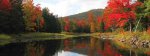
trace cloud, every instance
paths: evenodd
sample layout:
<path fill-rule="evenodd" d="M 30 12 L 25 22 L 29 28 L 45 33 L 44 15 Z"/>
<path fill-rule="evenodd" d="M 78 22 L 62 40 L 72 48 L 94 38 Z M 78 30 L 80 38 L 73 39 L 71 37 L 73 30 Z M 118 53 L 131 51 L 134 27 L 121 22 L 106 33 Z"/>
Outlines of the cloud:
<path fill-rule="evenodd" d="M 105 8 L 106 4 L 107 6 L 107 1 L 109 0 L 35 0 L 34 3 L 37 4 L 39 3 L 39 5 L 40 3 L 42 8 L 47 7 L 51 10 L 49 11 L 55 14 L 55 15 L 62 16 L 66 16 L 75 14 L 87 11 L 93 9 L 101 8 Z"/>

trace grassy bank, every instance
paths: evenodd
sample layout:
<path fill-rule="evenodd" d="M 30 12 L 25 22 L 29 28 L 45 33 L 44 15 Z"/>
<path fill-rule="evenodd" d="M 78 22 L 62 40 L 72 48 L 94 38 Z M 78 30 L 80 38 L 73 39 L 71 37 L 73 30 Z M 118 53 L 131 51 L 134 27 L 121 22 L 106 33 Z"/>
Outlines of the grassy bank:
<path fill-rule="evenodd" d="M 38 33 L 30 33 L 16 34 L 8 34 L 10 35 L 6 34 L 0 34 L 0 45 L 2 45 L 12 42 L 26 42 L 36 40 L 49 40 L 62 39 L 70 38 L 75 37 L 89 36 L 90 36 L 90 34 L 80 33 L 70 33 L 66 32 L 60 33 L 46 33 L 42 32 L 44 33 L 40 32 Z"/>
<path fill-rule="evenodd" d="M 114 39 L 115 45 L 119 46 L 120 47 L 122 48 L 120 49 L 134 50 L 136 50 L 136 52 L 144 52 L 145 53 L 149 51 L 150 47 L 150 34 L 149 33 L 145 31 L 146 32 L 125 32 L 116 34 Z"/>
<path fill-rule="evenodd" d="M 0 45 L 4 45 L 5 44 L 10 43 L 11 40 L 12 42 L 12 37 L 8 35 L 4 34 L 0 34 Z"/>
<path fill-rule="evenodd" d="M 121 33 L 115 34 L 115 39 L 126 38 L 124 39 L 129 39 L 133 37 L 137 37 L 142 40 L 150 40 L 150 34 L 147 32 L 123 32 L 125 33 Z"/>
<path fill-rule="evenodd" d="M 0 41 L 1 43 L 0 44 L 8 43 L 13 41 L 17 41 L 15 42 L 20 41 L 25 41 L 40 40 L 44 40 L 59 39 L 64 39 L 74 37 L 75 37 L 90 36 L 100 38 L 109 38 L 110 37 L 114 39 L 115 40 L 125 39 L 126 40 L 130 40 L 131 38 L 136 36 L 139 37 L 140 40 L 150 40 L 150 34 L 146 32 L 135 32 L 137 33 L 133 32 L 126 32 L 122 33 L 118 32 L 101 33 L 97 32 L 98 33 L 90 33 L 92 34 L 86 33 L 72 33 L 68 32 L 56 33 L 44 33 L 40 32 L 38 33 L 31 33 L 17 34 L 12 34 L 8 35 L 4 34 L 0 34 Z"/>

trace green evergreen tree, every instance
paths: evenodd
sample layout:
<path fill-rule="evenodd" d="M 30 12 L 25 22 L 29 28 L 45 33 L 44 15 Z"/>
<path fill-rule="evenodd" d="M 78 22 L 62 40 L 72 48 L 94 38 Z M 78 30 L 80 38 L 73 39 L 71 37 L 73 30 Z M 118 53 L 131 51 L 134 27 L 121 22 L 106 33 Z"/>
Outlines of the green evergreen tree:
<path fill-rule="evenodd" d="M 43 17 L 45 22 L 43 31 L 46 32 L 57 33 L 61 32 L 61 26 L 59 20 L 58 22 L 58 17 L 55 16 L 51 13 L 49 13 L 49 9 L 48 8 L 44 8 L 43 11 Z"/>
<path fill-rule="evenodd" d="M 22 4 L 22 0 L 9 0 L 11 5 L 11 10 L 9 11 L 0 11 L 0 33 L 5 33 L 9 34 L 14 33 L 19 33 L 24 32 L 24 21 L 22 15 L 23 17 L 23 13 L 21 9 L 22 9 L 22 5 L 20 4 Z"/>

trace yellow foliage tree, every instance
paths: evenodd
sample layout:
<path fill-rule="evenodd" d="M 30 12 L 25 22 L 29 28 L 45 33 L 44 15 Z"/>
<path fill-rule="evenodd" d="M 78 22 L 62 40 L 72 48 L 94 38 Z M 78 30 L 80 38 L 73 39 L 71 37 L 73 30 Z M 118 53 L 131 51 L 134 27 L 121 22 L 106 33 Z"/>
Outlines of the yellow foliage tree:
<path fill-rule="evenodd" d="M 91 33 L 95 32 L 95 26 L 93 14 L 90 12 L 89 11 L 88 16 L 90 27 L 90 31 Z"/>
<path fill-rule="evenodd" d="M 25 30 L 31 32 L 35 32 L 37 29 L 39 31 L 40 24 L 40 20 L 44 17 L 42 17 L 42 12 L 40 7 L 39 4 L 35 6 L 34 5 L 33 0 L 26 0 L 23 4 L 23 9 L 22 9 L 24 14 L 23 18 L 24 18 L 26 28 L 25 26 Z"/>

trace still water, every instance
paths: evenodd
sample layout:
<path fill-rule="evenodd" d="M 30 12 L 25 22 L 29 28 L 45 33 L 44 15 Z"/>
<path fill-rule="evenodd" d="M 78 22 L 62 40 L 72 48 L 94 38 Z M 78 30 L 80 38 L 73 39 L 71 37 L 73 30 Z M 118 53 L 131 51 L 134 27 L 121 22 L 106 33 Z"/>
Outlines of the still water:
<path fill-rule="evenodd" d="M 126 49 L 122 49 L 122 48 L 115 45 L 114 41 L 110 40 L 102 39 L 91 37 L 77 37 L 73 38 L 70 38 L 62 40 L 47 40 L 35 41 L 23 42 L 19 42 L 11 43 L 6 45 L 0 46 L 0 56 L 150 56 L 146 53 L 142 52 L 138 52 L 134 50 Z"/>

